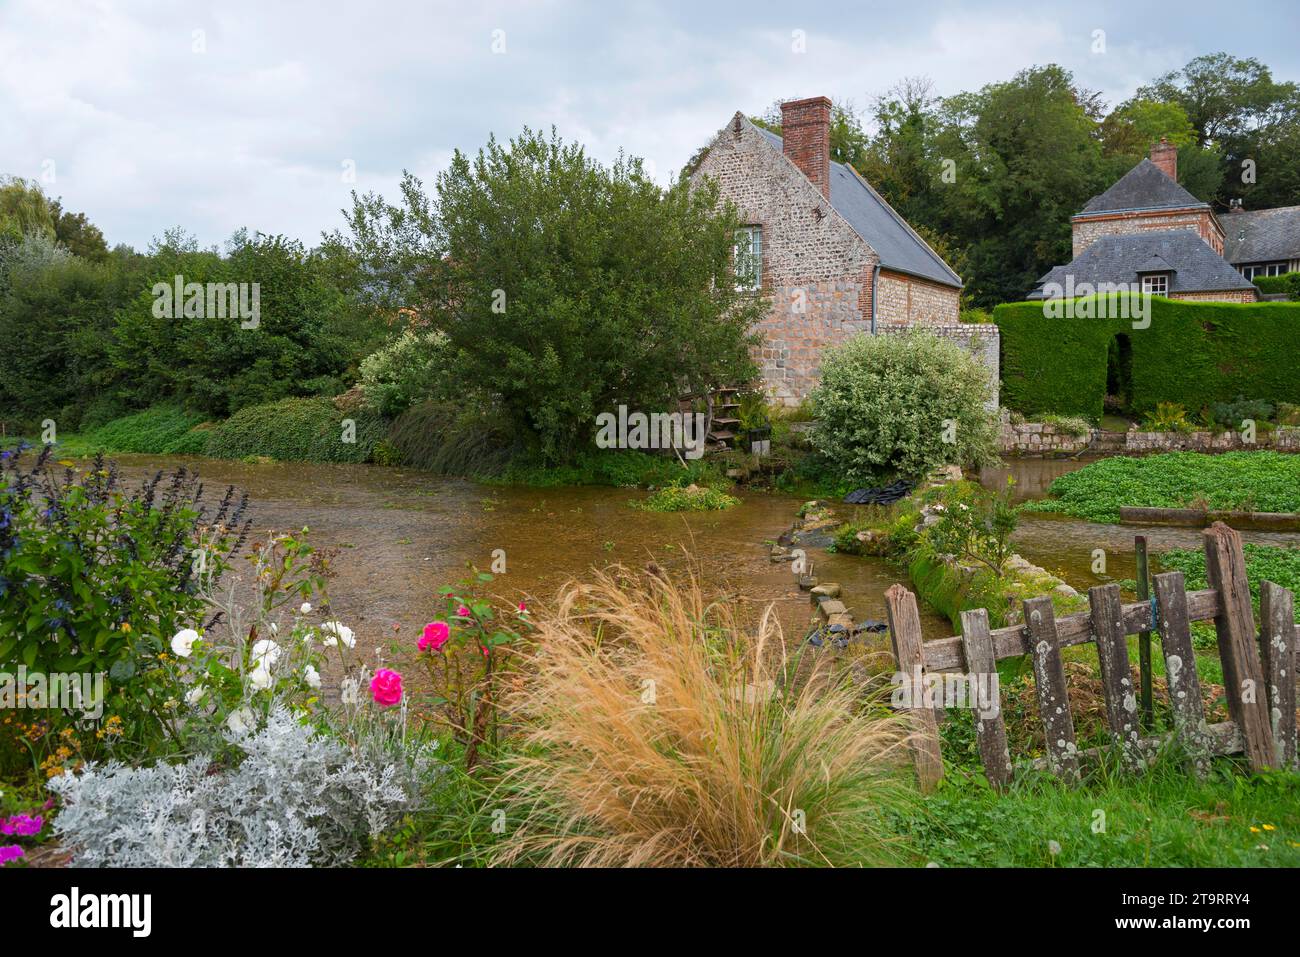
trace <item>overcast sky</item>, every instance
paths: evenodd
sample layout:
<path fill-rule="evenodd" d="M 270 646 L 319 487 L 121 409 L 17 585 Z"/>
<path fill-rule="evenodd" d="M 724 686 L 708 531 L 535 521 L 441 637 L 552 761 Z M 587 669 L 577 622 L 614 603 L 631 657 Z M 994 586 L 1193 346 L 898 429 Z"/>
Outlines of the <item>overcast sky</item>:
<path fill-rule="evenodd" d="M 635 2 L 287 2 L 263 0 L 220 2 L 0 0 L 0 173 L 36 178 L 69 209 L 86 212 L 109 239 L 143 248 L 167 227 L 180 224 L 207 246 L 225 241 L 238 226 L 318 242 L 321 231 L 338 227 L 350 188 L 393 195 L 403 167 L 430 181 L 456 148 L 475 151 L 492 132 L 505 139 L 527 126 L 557 129 L 605 161 L 622 149 L 645 158 L 663 182 L 738 109 L 758 114 L 776 99 L 824 94 L 864 106 L 906 75 L 927 75 L 941 96 L 978 87 L 1035 64 L 1060 63 L 1114 104 L 1150 78 L 1218 49 L 1263 60 L 1279 79 L 1300 80 L 1296 5 L 1292 2 L 1196 3 L 1024 3 Z M 1105 30 L 1105 53 L 1093 52 L 1095 30 Z M 795 31 L 803 31 L 805 52 L 796 52 Z"/>

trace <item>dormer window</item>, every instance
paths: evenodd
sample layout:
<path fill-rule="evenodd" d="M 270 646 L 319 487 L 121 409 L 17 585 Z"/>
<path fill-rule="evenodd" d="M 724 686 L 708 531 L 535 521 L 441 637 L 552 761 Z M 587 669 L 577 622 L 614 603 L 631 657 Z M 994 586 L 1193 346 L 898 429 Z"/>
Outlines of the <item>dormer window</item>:
<path fill-rule="evenodd" d="M 1142 280 L 1142 293 L 1151 295 L 1166 296 L 1168 293 L 1168 274 L 1162 273 L 1143 275 Z"/>
<path fill-rule="evenodd" d="M 736 281 L 736 289 L 744 291 L 755 291 L 761 288 L 762 275 L 762 243 L 760 226 L 747 226 L 736 230 L 734 242 L 734 270 Z"/>

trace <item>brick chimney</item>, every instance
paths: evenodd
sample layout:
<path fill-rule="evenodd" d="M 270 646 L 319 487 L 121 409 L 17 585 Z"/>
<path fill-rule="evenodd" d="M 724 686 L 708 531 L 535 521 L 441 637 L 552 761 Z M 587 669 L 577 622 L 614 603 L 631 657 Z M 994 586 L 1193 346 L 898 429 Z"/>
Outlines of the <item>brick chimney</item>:
<path fill-rule="evenodd" d="M 830 154 L 829 133 L 832 104 L 828 98 L 821 96 L 782 103 L 782 132 L 784 153 L 829 200 L 830 194 Z"/>
<path fill-rule="evenodd" d="M 1149 155 L 1150 160 L 1154 164 L 1172 180 L 1177 182 L 1177 148 L 1169 143 L 1166 138 L 1162 137 L 1159 143 L 1152 146 Z"/>

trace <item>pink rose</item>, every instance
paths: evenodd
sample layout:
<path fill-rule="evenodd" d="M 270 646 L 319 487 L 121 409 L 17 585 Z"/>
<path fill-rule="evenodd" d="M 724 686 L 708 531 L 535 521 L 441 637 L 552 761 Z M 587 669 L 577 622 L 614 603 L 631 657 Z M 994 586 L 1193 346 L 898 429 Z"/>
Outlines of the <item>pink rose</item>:
<path fill-rule="evenodd" d="M 467 618 L 471 616 L 471 610 L 466 606 L 462 605 L 458 607 L 456 614 L 458 617 Z"/>
<path fill-rule="evenodd" d="M 417 641 L 417 646 L 420 651 L 431 650 L 437 654 L 449 638 L 449 627 L 445 621 L 432 621 L 425 626 L 421 638 Z"/>
<path fill-rule="evenodd" d="M 518 603 L 518 611 L 521 613 L 526 613 L 528 610 L 525 602 L 522 601 Z"/>
<path fill-rule="evenodd" d="M 402 676 L 398 673 L 389 669 L 376 669 L 370 685 L 373 701 L 383 707 L 389 707 L 399 704 L 403 696 Z"/>

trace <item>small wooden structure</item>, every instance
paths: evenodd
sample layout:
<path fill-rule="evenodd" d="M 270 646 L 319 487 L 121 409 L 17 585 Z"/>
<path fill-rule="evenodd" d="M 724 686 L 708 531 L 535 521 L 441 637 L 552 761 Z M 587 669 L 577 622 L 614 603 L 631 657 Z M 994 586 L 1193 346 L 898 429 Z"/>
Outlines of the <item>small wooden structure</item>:
<path fill-rule="evenodd" d="M 1300 628 L 1295 622 L 1293 594 L 1272 582 L 1261 584 L 1261 628 L 1256 630 L 1240 535 L 1220 522 L 1203 533 L 1209 589 L 1187 593 L 1181 571 L 1155 575 L 1152 599 L 1123 605 L 1117 583 L 1089 589 L 1090 612 L 1056 619 L 1050 597 L 1036 597 L 1024 601 L 1024 624 L 991 630 L 985 609 L 962 612 L 962 635 L 923 642 L 915 596 L 900 584 L 889 588 L 886 598 L 894 654 L 914 725 L 911 745 L 922 790 L 931 789 L 943 775 L 936 711 L 924 687 L 942 681 L 941 673 L 956 672 L 995 683 L 997 660 L 1030 655 L 1046 742 L 1046 767 L 1065 780 L 1078 780 L 1081 759 L 1096 755 L 1077 749 L 1061 653 L 1063 648 L 1084 643 L 1096 644 L 1110 732 L 1126 764 L 1141 768 L 1172 735 L 1198 774 L 1204 773 L 1212 756 L 1244 752 L 1251 768 L 1297 768 L 1296 665 Z M 1165 662 L 1173 730 L 1163 737 L 1145 737 L 1140 733 L 1138 696 L 1127 652 L 1127 635 L 1158 631 Z M 1189 623 L 1200 619 L 1215 623 L 1230 720 L 1213 725 L 1206 724 Z M 976 714 L 976 740 L 988 779 L 996 789 L 1005 789 L 1014 775 L 1000 704 L 995 696 L 992 708 Z"/>

